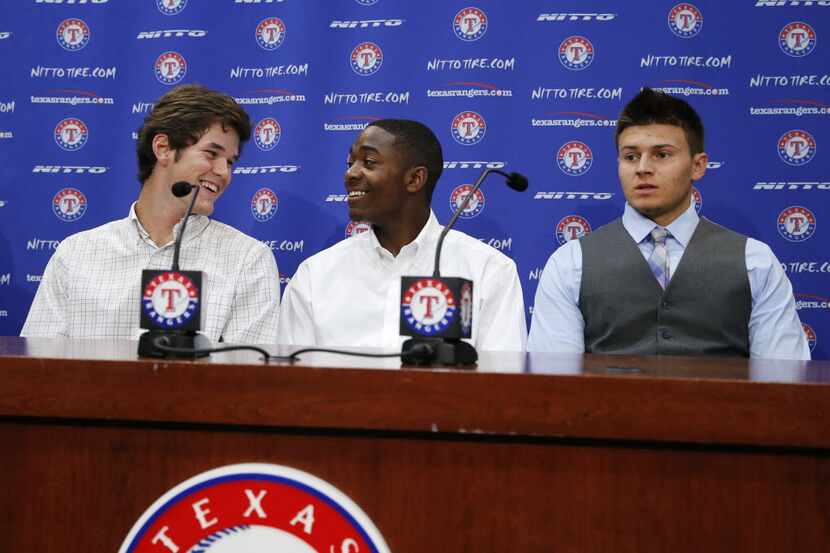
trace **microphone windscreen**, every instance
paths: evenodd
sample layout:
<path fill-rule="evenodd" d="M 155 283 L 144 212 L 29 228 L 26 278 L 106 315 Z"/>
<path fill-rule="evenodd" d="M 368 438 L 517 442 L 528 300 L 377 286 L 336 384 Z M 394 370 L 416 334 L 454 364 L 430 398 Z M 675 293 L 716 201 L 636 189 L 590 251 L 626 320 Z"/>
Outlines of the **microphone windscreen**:
<path fill-rule="evenodd" d="M 179 197 L 183 197 L 190 193 L 190 192 L 195 186 L 185 181 L 177 181 L 172 187 L 172 192 L 174 196 Z"/>
<path fill-rule="evenodd" d="M 517 191 L 523 191 L 527 189 L 529 184 L 528 179 L 524 176 L 520 174 L 515 172 L 511 172 L 507 179 L 507 183 L 509 187 Z"/>

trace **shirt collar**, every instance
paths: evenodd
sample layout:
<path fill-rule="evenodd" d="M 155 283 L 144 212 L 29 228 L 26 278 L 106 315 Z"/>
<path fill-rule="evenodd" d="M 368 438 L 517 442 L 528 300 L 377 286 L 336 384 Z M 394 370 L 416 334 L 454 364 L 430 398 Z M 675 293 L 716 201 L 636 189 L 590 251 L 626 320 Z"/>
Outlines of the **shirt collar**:
<path fill-rule="evenodd" d="M 626 230 L 632 238 L 638 244 L 646 238 L 655 227 L 656 223 L 638 212 L 626 202 L 622 219 L 623 225 Z M 688 209 L 666 227 L 674 238 L 685 248 L 688 244 L 699 222 L 699 217 L 692 203 Z"/>
<path fill-rule="evenodd" d="M 437 241 L 443 226 L 438 222 L 434 212 L 430 209 L 430 215 L 426 223 L 414 240 L 401 248 L 399 255 L 414 256 L 425 247 Z M 371 250 L 381 257 L 392 258 L 392 254 L 379 243 L 373 227 L 369 232 L 368 244 Z"/>
<path fill-rule="evenodd" d="M 207 216 L 192 214 L 183 239 L 183 243 L 187 243 L 206 229 L 210 220 Z M 160 248 L 166 245 L 156 245 L 142 225 L 136 213 L 135 209 L 137 202 L 133 202 L 129 210 L 128 219 L 134 222 L 135 226 L 140 238 L 145 242 L 152 244 Z M 173 244 L 181 226 L 183 218 L 173 227 L 173 234 L 174 240 L 169 243 Z"/>

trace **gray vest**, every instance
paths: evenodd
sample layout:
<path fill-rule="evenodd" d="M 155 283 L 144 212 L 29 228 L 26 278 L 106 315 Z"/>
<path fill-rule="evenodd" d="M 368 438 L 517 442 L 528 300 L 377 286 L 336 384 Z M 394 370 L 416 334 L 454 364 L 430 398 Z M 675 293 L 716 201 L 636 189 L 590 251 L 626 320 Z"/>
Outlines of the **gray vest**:
<path fill-rule="evenodd" d="M 584 339 L 586 352 L 602 353 L 654 355 L 716 355 L 749 357 L 748 326 L 752 302 L 745 261 L 746 237 L 701 218 L 697 227 L 666 290 L 662 289 L 653 275 L 645 259 L 619 219 L 580 239 L 583 259 L 579 306 L 585 320 Z"/>

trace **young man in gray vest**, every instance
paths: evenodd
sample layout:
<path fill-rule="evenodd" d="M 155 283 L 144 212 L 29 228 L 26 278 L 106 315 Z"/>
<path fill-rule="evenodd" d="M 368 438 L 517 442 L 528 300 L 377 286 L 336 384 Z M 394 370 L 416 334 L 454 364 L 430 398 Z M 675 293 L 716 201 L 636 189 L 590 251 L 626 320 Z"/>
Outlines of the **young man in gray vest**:
<path fill-rule="evenodd" d="M 703 177 L 707 167 L 702 121 L 688 102 L 645 88 L 623 109 L 616 131 L 619 179 L 627 202 L 622 217 L 576 241 L 567 242 L 550 257 L 538 285 L 528 344 L 528 351 L 577 352 L 652 355 L 711 355 L 795 359 L 810 359 L 810 352 L 795 307 L 791 284 L 769 246 L 698 217 L 691 200 L 692 183 Z"/>

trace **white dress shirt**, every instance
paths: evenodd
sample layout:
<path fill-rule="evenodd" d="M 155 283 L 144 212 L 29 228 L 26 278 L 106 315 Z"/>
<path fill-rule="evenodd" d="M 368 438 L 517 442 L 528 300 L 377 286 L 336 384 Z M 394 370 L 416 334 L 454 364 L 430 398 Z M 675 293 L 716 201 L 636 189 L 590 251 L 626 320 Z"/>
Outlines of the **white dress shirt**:
<path fill-rule="evenodd" d="M 403 247 L 396 257 L 383 248 L 372 230 L 344 240 L 304 261 L 286 288 L 281 305 L 279 343 L 303 346 L 334 347 L 369 347 L 398 350 L 405 339 L 399 332 L 401 305 L 401 276 L 432 276 L 435 249 L 442 227 L 432 212 L 428 221 L 414 241 Z M 527 336 L 522 291 L 515 263 L 501 252 L 461 232 L 450 231 L 444 241 L 441 259 L 441 274 L 450 277 L 463 277 L 473 281 L 474 311 L 471 343 L 479 350 L 523 351 Z"/>
<path fill-rule="evenodd" d="M 137 338 L 143 331 L 140 327 L 141 270 L 146 269 L 167 269 L 171 267 L 174 245 L 173 241 L 160 247 L 154 243 L 137 218 L 134 203 L 128 217 L 67 237 L 58 247 L 47 266 L 20 336 L 91 338 Z M 187 225 L 180 253 L 180 268 L 203 271 L 202 296 L 203 323 L 202 332 L 216 343 L 221 336 L 227 343 L 272 344 L 276 342 L 279 307 L 279 276 L 273 254 L 264 244 L 227 225 L 203 216 L 193 215 Z M 178 234 L 180 223 L 174 229 L 174 236 Z"/>
<path fill-rule="evenodd" d="M 744 254 L 752 299 L 752 307 L 749 324 L 750 358 L 810 359 L 809 347 L 796 311 L 791 283 L 768 245 L 748 237 Z M 582 252 L 579 240 L 572 240 L 556 250 L 550 257 L 542 273 L 535 298 L 528 347 L 528 351 L 584 352 L 584 320 L 578 305 L 582 271 Z M 700 220 L 692 205 L 667 227 L 671 234 L 666 242 L 670 267 L 670 276 L 674 274 Z M 622 219 L 623 226 L 637 245 L 646 260 L 650 257 L 655 245 L 647 238 L 656 224 L 626 204 Z"/>

